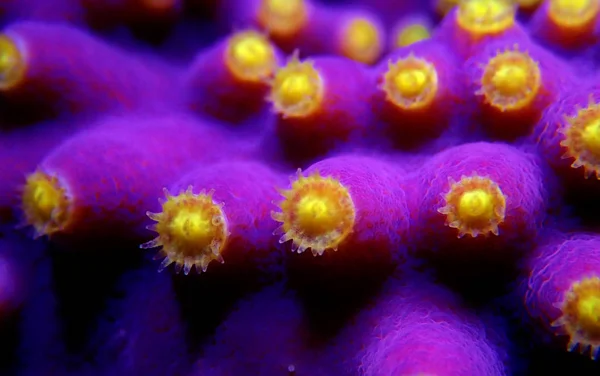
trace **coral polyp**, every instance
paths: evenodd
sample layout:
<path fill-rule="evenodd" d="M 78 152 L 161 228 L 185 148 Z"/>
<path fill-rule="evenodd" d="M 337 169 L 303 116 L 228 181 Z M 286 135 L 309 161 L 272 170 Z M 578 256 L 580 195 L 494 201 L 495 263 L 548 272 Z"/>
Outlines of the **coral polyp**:
<path fill-rule="evenodd" d="M 561 310 L 562 315 L 559 319 L 552 323 L 552 327 L 558 327 L 565 334 L 569 336 L 568 350 L 573 351 L 579 344 L 579 348 L 582 355 L 589 347 L 591 359 L 596 359 L 600 351 L 600 278 L 596 276 L 582 279 L 573 283 L 569 291 L 565 294 L 564 301 L 554 305 Z"/>
<path fill-rule="evenodd" d="M 385 74 L 381 89 L 386 93 L 387 100 L 391 102 L 399 108 L 410 110 L 420 109 L 428 107 L 433 101 L 438 89 L 438 78 L 436 69 L 434 65 L 427 61 L 411 54 L 405 58 L 401 58 L 394 62 L 389 61 L 388 70 Z"/>
<path fill-rule="evenodd" d="M 444 195 L 446 205 L 438 209 L 439 213 L 446 215 L 446 223 L 449 227 L 458 229 L 458 238 L 468 234 L 474 237 L 491 233 L 495 235 L 499 234 L 498 226 L 504 221 L 506 206 L 506 198 L 498 185 L 493 181 L 488 178 L 479 176 L 474 173 L 471 177 L 463 176 L 459 182 L 450 181 L 450 191 Z"/>
<path fill-rule="evenodd" d="M 357 61 L 368 64 L 374 63 L 379 57 L 383 49 L 383 38 L 380 29 L 377 24 L 366 18 L 360 17 L 356 17 L 350 19 L 343 28 L 341 38 L 341 51 L 344 56 Z"/>
<path fill-rule="evenodd" d="M 462 28 L 474 34 L 495 34 L 505 31 L 513 25 L 515 21 L 516 8 L 512 1 L 508 0 L 465 0 L 458 3 L 457 22 Z"/>
<path fill-rule="evenodd" d="M 559 144 L 567 149 L 562 158 L 575 160 L 570 167 L 576 168 L 583 167 L 585 176 L 588 178 L 594 174 L 600 180 L 600 105 L 592 100 L 586 108 L 579 109 L 575 115 L 571 117 L 565 117 L 567 124 L 563 130 L 564 138 Z"/>
<path fill-rule="evenodd" d="M 229 38 L 226 53 L 225 62 L 230 71 L 240 80 L 252 82 L 260 82 L 272 76 L 276 68 L 277 64 L 274 47 L 266 36 L 256 31 L 244 31 L 235 34 Z"/>
<path fill-rule="evenodd" d="M 297 180 L 293 182 L 291 189 L 282 192 L 285 199 L 279 203 L 280 212 L 273 212 L 273 219 L 282 223 L 279 231 L 283 233 L 280 242 L 292 241 L 292 249 L 300 254 L 309 248 L 314 255 L 322 255 L 328 248 L 336 251 L 339 245 L 352 233 L 355 222 L 356 213 L 353 201 L 347 188 L 337 180 L 331 177 L 323 177 L 317 172 L 307 177 L 303 176 L 299 169 Z"/>
<path fill-rule="evenodd" d="M 165 257 L 159 268 L 161 271 L 174 262 L 176 271 L 183 269 L 184 274 L 188 274 L 195 265 L 198 272 L 206 272 L 209 264 L 214 260 L 224 263 L 221 253 L 226 244 L 229 233 L 228 228 L 228 223 L 221 204 L 214 202 L 212 196 L 214 192 L 202 191 L 198 194 L 194 194 L 191 185 L 187 190 L 175 196 L 171 195 L 165 188 L 166 200 L 162 202 L 162 212 L 158 213 L 147 212 L 147 216 L 158 223 L 148 228 L 158 233 L 158 237 L 149 242 L 142 244 L 140 248 L 152 248 L 162 246 L 160 252 L 156 257 Z"/>
<path fill-rule="evenodd" d="M 271 33 L 275 35 L 283 37 L 292 35 L 298 32 L 306 23 L 308 19 L 308 10 L 305 0 L 262 0 L 258 12 L 258 20 L 260 25 Z"/>
<path fill-rule="evenodd" d="M 541 87 L 541 76 L 540 69 L 537 62 L 532 59 L 526 52 L 519 51 L 517 45 L 513 50 L 507 50 L 499 53 L 488 61 L 484 69 L 481 79 L 481 89 L 476 93 L 484 96 L 485 100 L 492 106 L 502 111 L 518 110 L 526 107 L 533 102 Z"/>
<path fill-rule="evenodd" d="M 0 35 L 0 90 L 8 89 L 19 83 L 25 74 L 26 64 L 24 57 L 15 40 L 6 35 Z"/>
<path fill-rule="evenodd" d="M 311 61 L 306 61 L 300 62 L 295 54 L 288 63 L 277 71 L 271 85 L 271 91 L 269 99 L 273 104 L 275 111 L 281 114 L 285 117 L 303 117 L 311 114 L 318 109 L 321 103 L 323 95 L 323 83 L 319 73 Z"/>
<path fill-rule="evenodd" d="M 22 196 L 22 208 L 25 223 L 32 226 L 38 236 L 45 235 L 51 235 L 64 228 L 69 218 L 69 213 L 70 201 L 67 195 L 66 189 L 61 183 L 57 177 L 45 173 L 40 170 L 28 175 Z"/>
<path fill-rule="evenodd" d="M 549 19 L 557 26 L 560 28 L 569 29 L 583 29 L 588 27 L 594 20 L 597 17 L 600 10 L 600 2 L 597 0 L 550 0 L 547 11 Z"/>

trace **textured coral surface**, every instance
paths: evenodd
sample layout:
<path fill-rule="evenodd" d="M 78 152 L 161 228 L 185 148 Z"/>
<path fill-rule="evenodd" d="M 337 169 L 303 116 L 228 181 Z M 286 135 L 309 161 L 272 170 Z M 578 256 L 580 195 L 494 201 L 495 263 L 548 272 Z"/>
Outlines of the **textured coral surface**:
<path fill-rule="evenodd" d="M 0 3 L 0 375 L 53 376 L 419 376 L 600 375 L 600 204 L 600 76 L 597 69 L 600 38 L 600 0 L 7 0 Z"/>

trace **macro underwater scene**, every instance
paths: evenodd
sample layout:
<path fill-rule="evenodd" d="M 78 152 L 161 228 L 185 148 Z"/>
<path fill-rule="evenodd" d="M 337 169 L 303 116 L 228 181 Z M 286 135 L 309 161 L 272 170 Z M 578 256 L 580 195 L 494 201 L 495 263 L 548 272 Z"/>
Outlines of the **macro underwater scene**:
<path fill-rule="evenodd" d="M 0 15 L 0 376 L 417 376 L 600 375 L 600 141 L 600 0 L 1 0 Z"/>

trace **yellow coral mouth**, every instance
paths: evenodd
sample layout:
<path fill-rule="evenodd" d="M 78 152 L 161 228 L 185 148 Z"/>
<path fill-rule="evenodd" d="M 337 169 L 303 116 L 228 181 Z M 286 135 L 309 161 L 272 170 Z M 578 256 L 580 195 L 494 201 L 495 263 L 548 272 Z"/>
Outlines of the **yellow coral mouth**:
<path fill-rule="evenodd" d="M 445 200 L 445 206 L 441 207 L 438 212 L 446 215 L 446 223 L 449 227 L 458 229 L 458 238 L 468 234 L 474 237 L 491 233 L 495 235 L 499 234 L 499 225 L 505 220 L 506 199 L 499 186 L 489 178 L 479 176 L 474 172 L 472 177 L 463 176 L 460 181 L 456 182 L 451 180 L 449 192 L 442 195 Z"/>
<path fill-rule="evenodd" d="M 158 233 L 158 237 L 151 241 L 143 244 L 139 247 L 146 249 L 163 246 L 157 257 L 165 257 L 158 270 L 162 271 L 170 265 L 175 262 L 175 269 L 177 273 L 183 270 L 186 276 L 195 265 L 197 272 L 206 272 L 209 264 L 214 260 L 224 263 L 222 253 L 228 238 L 228 223 L 222 205 L 213 201 L 213 191 L 208 192 L 202 191 L 198 194 L 193 194 L 191 185 L 187 190 L 175 196 L 171 195 L 165 188 L 166 201 L 162 202 L 162 212 L 158 213 L 147 212 L 147 216 L 158 223 L 148 228 Z"/>
<path fill-rule="evenodd" d="M 308 9 L 305 0 L 262 0 L 258 12 L 258 21 L 261 27 L 268 31 L 270 34 L 282 37 L 290 36 L 298 32 L 308 22 Z"/>
<path fill-rule="evenodd" d="M 464 0 L 458 3 L 457 22 L 463 29 L 475 34 L 496 34 L 504 31 L 513 26 L 515 21 L 516 7 L 511 0 Z"/>
<path fill-rule="evenodd" d="M 234 76 L 244 81 L 257 82 L 261 82 L 272 76 L 277 66 L 274 47 L 266 36 L 256 31 L 245 31 L 234 34 L 228 41 L 228 43 L 225 59 L 226 64 Z"/>
<path fill-rule="evenodd" d="M 23 79 L 26 69 L 26 64 L 24 56 L 14 39 L 4 34 L 0 34 L 0 90 L 8 90 L 18 85 Z"/>
<path fill-rule="evenodd" d="M 585 27 L 592 22 L 597 17 L 600 10 L 600 2 L 597 0 L 550 0 L 548 8 L 548 16 L 557 26 L 569 29 L 576 29 Z"/>
<path fill-rule="evenodd" d="M 541 73 L 538 63 L 531 58 L 527 53 L 519 51 L 515 49 L 502 52 L 491 58 L 485 66 L 481 80 L 481 89 L 476 93 L 484 96 L 485 100 L 492 106 L 502 111 L 513 111 L 525 108 L 531 104 L 537 96 L 541 86 Z"/>
<path fill-rule="evenodd" d="M 591 358 L 596 359 L 600 351 L 600 278 L 596 276 L 582 279 L 574 282 L 566 293 L 563 301 L 554 305 L 561 310 L 562 315 L 559 319 L 552 323 L 553 327 L 561 328 L 562 332 L 557 334 L 565 334 L 569 336 L 568 350 L 573 351 L 578 345 L 582 354 L 589 348 Z"/>
<path fill-rule="evenodd" d="M 295 54 L 290 61 L 283 67 L 277 70 L 275 77 L 271 85 L 271 91 L 269 98 L 273 105 L 275 111 L 285 117 L 306 117 L 311 115 L 317 111 L 320 107 L 323 99 L 324 86 L 320 74 L 311 61 L 300 62 Z"/>
<path fill-rule="evenodd" d="M 41 171 L 37 171 L 27 177 L 26 183 L 22 195 L 22 209 L 26 224 L 34 227 L 37 236 L 47 235 L 51 235 L 64 229 L 68 222 L 70 215 L 70 201 L 67 196 L 66 189 L 57 177 L 52 176 Z"/>
<path fill-rule="evenodd" d="M 418 58 L 411 54 L 408 57 L 400 59 L 395 62 L 389 62 L 388 69 L 383 78 L 382 90 L 385 92 L 387 100 L 400 109 L 409 110 L 416 110 L 429 107 L 433 101 L 438 91 L 438 79 L 437 72 L 434 65 L 423 59 Z"/>
<path fill-rule="evenodd" d="M 413 44 L 423 40 L 429 39 L 431 36 L 431 30 L 426 26 L 422 24 L 416 23 L 404 27 L 397 32 L 395 40 L 395 47 L 405 47 Z"/>
<path fill-rule="evenodd" d="M 383 49 L 383 43 L 378 26 L 368 19 L 364 18 L 357 18 L 350 21 L 343 30 L 341 38 L 341 49 L 343 55 L 351 59 L 367 64 L 371 64 L 377 61 Z"/>
<path fill-rule="evenodd" d="M 281 211 L 272 213 L 272 218 L 283 224 L 278 231 L 283 234 L 280 239 L 280 244 L 292 240 L 292 250 L 301 253 L 310 248 L 314 255 L 322 255 L 326 249 L 337 250 L 339 246 L 353 230 L 355 219 L 355 207 L 349 192 L 339 181 L 331 177 L 323 177 L 317 172 L 305 178 L 299 169 L 297 180 L 293 182 L 291 189 L 281 192 L 285 198 L 279 205 Z"/>
<path fill-rule="evenodd" d="M 564 138 L 559 144 L 566 149 L 563 159 L 575 159 L 571 166 L 575 168 L 583 167 L 585 177 L 588 178 L 595 174 L 598 179 L 600 179 L 600 106 L 591 97 L 587 108 L 579 109 L 573 117 L 565 116 L 566 125 L 561 130 Z"/>

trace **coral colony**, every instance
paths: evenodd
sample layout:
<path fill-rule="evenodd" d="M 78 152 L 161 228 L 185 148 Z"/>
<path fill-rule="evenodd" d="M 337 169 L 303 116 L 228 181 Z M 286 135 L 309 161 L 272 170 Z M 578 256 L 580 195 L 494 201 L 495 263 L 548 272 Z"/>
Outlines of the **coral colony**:
<path fill-rule="evenodd" d="M 51 376 L 417 376 L 600 375 L 600 59 L 600 0 L 6 0 L 0 7 L 0 375 Z"/>

